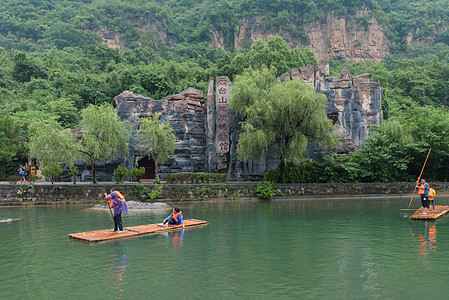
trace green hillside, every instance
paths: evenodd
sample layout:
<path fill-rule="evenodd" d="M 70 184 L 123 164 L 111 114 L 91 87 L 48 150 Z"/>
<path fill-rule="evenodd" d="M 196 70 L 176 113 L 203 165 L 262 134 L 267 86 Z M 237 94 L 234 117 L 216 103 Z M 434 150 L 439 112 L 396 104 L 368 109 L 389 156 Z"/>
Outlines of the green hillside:
<path fill-rule="evenodd" d="M 214 1 L 210 0 L 166 1 L 120 1 L 116 0 L 102 1 L 74 1 L 62 0 L 22 1 L 2 0 L 0 8 L 0 44 L 4 49 L 36 50 L 41 51 L 55 45 L 58 49 L 94 44 L 100 41 L 98 31 L 105 27 L 117 31 L 121 39 L 125 40 L 128 49 L 140 45 L 164 53 L 166 46 L 185 43 L 194 44 L 211 42 L 211 32 L 216 31 L 223 32 L 225 49 L 232 51 L 236 26 L 241 25 L 244 20 L 259 17 L 261 21 L 259 31 L 262 33 L 283 30 L 299 41 L 307 41 L 308 37 L 301 25 L 323 19 L 324 13 L 331 12 L 335 15 L 347 17 L 349 26 L 354 23 L 366 24 L 372 15 L 386 26 L 394 49 L 404 51 L 408 33 L 413 30 L 417 39 L 430 39 L 435 42 L 449 43 L 449 31 L 448 27 L 449 7 L 447 0 L 426 1 L 354 0 L 277 0 L 241 0 Z M 361 7 L 368 7 L 370 13 L 357 18 L 356 11 Z M 143 32 L 142 28 L 148 23 L 153 24 L 154 28 Z M 157 32 L 163 32 L 166 38 L 163 42 L 159 38 Z"/>

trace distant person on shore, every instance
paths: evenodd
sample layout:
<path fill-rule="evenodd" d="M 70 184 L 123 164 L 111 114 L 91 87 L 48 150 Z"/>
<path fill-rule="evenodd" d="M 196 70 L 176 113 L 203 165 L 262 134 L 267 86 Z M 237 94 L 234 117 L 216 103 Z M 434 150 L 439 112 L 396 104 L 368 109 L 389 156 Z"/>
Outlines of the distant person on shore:
<path fill-rule="evenodd" d="M 106 199 L 111 199 L 107 201 L 111 208 L 113 208 L 114 214 L 113 218 L 114 220 L 114 229 L 110 231 L 116 232 L 123 233 L 123 228 L 121 214 L 124 213 L 128 213 L 128 211 L 125 198 L 119 191 L 115 191 L 111 188 L 110 193 L 111 194 L 104 193 Z"/>
<path fill-rule="evenodd" d="M 184 228 L 185 227 L 183 219 L 182 211 L 181 213 L 180 209 L 175 207 L 170 215 L 164 220 L 162 224 L 165 226 L 172 225 L 180 225 L 182 224 Z"/>
<path fill-rule="evenodd" d="M 429 207 L 429 185 L 430 184 L 426 183 L 425 179 L 421 179 L 421 184 L 418 183 L 420 182 L 416 182 L 416 188 L 418 188 L 418 194 L 420 195 L 422 203 L 422 207 L 424 208 L 424 212 L 420 214 L 425 215 L 427 215 Z"/>
<path fill-rule="evenodd" d="M 435 203 L 434 198 L 436 194 L 436 193 L 435 189 L 431 188 L 429 188 L 429 203 L 430 201 L 429 208 L 431 204 L 433 207 L 433 211 L 435 211 Z"/>
<path fill-rule="evenodd" d="M 19 169 L 18 170 L 19 177 L 20 179 L 20 183 L 26 184 L 27 183 L 26 181 L 25 174 L 26 176 L 25 171 L 25 169 L 23 165 L 20 165 Z"/>

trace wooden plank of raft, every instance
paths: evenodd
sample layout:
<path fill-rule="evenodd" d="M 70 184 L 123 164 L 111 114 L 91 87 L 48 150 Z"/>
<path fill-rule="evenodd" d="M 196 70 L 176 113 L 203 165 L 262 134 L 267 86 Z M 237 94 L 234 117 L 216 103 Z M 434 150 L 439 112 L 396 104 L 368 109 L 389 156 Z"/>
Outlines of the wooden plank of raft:
<path fill-rule="evenodd" d="M 178 228 L 182 228 L 182 225 L 164 227 L 156 224 L 147 224 L 149 225 L 144 225 L 128 227 L 124 227 L 124 233 L 112 232 L 111 233 L 110 229 L 78 233 L 68 234 L 69 237 L 86 241 L 91 242 L 96 242 L 114 239 L 133 236 L 170 230 Z M 205 221 L 193 219 L 188 219 L 183 221 L 186 227 L 202 225 L 208 223 Z"/>
<path fill-rule="evenodd" d="M 436 219 L 441 216 L 449 212 L 449 206 L 446 206 L 436 205 L 434 211 L 431 207 L 428 211 L 427 215 L 420 214 L 424 212 L 424 208 L 423 207 L 419 208 L 416 212 L 409 217 L 409 219 L 420 220 L 429 220 Z"/>

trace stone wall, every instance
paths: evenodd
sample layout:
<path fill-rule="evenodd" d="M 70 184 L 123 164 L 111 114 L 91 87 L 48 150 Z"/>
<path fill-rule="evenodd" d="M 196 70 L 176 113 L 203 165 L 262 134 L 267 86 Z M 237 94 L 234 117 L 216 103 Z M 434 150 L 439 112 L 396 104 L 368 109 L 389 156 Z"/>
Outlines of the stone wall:
<path fill-rule="evenodd" d="M 125 184 L 115 185 L 107 184 L 85 185 L 79 184 L 75 185 L 69 184 L 37 184 L 32 188 L 24 188 L 20 185 L 2 184 L 0 188 L 0 206 L 25 205 L 66 205 L 78 204 L 82 205 L 93 204 L 105 204 L 104 193 L 111 189 L 120 190 L 125 196 L 127 200 L 137 200 L 132 193 L 134 184 Z M 344 198 L 356 196 L 363 197 L 370 195 L 377 195 L 387 197 L 391 195 L 410 195 L 414 188 L 414 183 L 348 183 L 331 186 L 326 184 L 299 184 L 277 185 L 278 194 L 274 199 L 295 199 L 300 200 L 305 199 L 334 196 Z M 247 183 L 245 184 L 164 184 L 161 196 L 152 202 L 219 200 L 258 199 L 253 193 L 257 183 Z M 431 183 L 432 187 L 436 189 L 439 196 L 449 195 L 449 183 Z M 420 205 L 419 196 L 415 195 L 413 207 Z M 150 188 L 154 185 L 146 185 Z M 439 201 L 437 196 L 435 201 Z"/>

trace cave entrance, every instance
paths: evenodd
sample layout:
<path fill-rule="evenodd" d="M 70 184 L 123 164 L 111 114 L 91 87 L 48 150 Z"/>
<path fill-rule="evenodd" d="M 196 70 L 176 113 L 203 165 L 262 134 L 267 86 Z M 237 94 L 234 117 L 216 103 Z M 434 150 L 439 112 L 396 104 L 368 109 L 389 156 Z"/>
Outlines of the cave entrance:
<path fill-rule="evenodd" d="M 138 168 L 143 167 L 145 168 L 145 172 L 143 176 L 140 178 L 145 179 L 154 179 L 155 177 L 155 162 L 153 159 L 149 159 L 148 156 L 145 156 L 145 157 L 139 160 L 138 161 Z"/>

